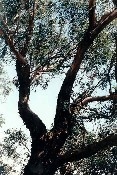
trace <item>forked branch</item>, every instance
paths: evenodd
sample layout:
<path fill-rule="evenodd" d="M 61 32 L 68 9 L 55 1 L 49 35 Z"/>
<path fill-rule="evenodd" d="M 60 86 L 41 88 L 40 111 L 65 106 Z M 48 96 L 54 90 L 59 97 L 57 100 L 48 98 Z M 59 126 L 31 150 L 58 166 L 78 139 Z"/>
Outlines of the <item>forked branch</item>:
<path fill-rule="evenodd" d="M 109 24 L 114 20 L 117 18 L 117 9 L 114 9 L 114 10 L 103 15 L 99 21 L 98 21 L 96 26 L 95 27 L 91 32 L 91 35 L 93 36 L 90 36 L 96 38 L 99 33 Z"/>
<path fill-rule="evenodd" d="M 110 100 L 115 100 L 116 99 L 117 101 L 117 94 L 113 94 L 115 93 L 105 96 L 98 96 L 94 97 L 90 96 L 92 97 L 87 97 L 79 102 L 78 100 L 77 102 L 77 99 L 72 103 L 70 109 L 72 113 L 75 111 L 79 112 L 81 108 L 82 110 L 83 106 L 87 105 L 88 103 L 95 102 L 95 101 L 98 102 L 98 101 L 102 102 Z"/>
<path fill-rule="evenodd" d="M 4 28 L 3 30 L 1 26 L 0 31 L 1 36 L 3 36 L 5 40 L 5 41 L 8 45 L 13 54 L 15 55 L 17 60 L 19 60 L 20 63 L 22 63 L 22 65 L 26 65 L 27 63 L 27 62 L 21 54 L 21 53 L 17 51 L 14 45 L 13 38 L 11 34 L 11 32 L 8 28 L 7 24 L 1 19 L 1 22 Z M 4 30 L 5 28 L 7 31 L 7 32 Z"/>
<path fill-rule="evenodd" d="M 61 122 L 63 122 L 63 116 L 66 116 L 64 115 L 59 115 L 65 112 L 66 111 L 64 110 L 69 111 L 69 106 L 71 93 L 73 85 L 73 84 L 75 80 L 76 75 L 80 68 L 81 63 L 83 59 L 84 55 L 86 51 L 91 45 L 93 42 L 93 41 L 104 28 L 112 21 L 117 17 L 117 10 L 113 10 L 104 21 L 100 23 L 92 30 L 89 28 L 84 35 L 84 37 L 80 43 L 78 45 L 77 51 L 73 61 L 71 67 L 68 71 L 65 78 L 58 96 L 57 105 L 57 107 L 55 119 L 55 128 L 58 125 L 62 126 Z M 65 119 L 64 122 L 66 121 Z M 66 105 L 66 109 L 65 107 Z M 66 117 L 67 119 L 67 116 Z"/>
<path fill-rule="evenodd" d="M 54 127 L 53 129 L 59 132 L 62 131 L 60 132 L 64 131 L 64 134 L 61 134 L 59 138 L 56 139 L 58 140 L 62 140 L 61 144 L 65 144 L 64 143 L 71 130 L 72 118 L 69 108 L 70 106 L 70 98 L 72 90 L 73 84 L 75 80 L 78 70 L 79 72 L 80 66 L 84 57 L 84 55 L 88 48 L 90 47 L 94 40 L 103 29 L 111 22 L 116 18 L 117 18 L 117 9 L 116 9 L 109 13 L 109 15 L 102 21 L 97 23 L 95 27 L 92 29 L 91 29 L 90 25 L 88 29 L 85 33 L 83 39 L 79 42 L 76 54 L 70 68 L 67 73 L 62 85 L 58 96 L 56 113 L 54 123 Z M 85 102 L 86 104 L 86 101 Z"/>

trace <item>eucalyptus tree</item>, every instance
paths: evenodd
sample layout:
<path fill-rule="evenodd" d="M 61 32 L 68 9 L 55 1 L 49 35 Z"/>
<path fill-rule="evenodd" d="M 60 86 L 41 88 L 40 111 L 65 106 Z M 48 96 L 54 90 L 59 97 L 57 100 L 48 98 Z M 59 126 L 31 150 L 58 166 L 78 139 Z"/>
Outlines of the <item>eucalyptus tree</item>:
<path fill-rule="evenodd" d="M 57 0 L 50 1 L 26 0 L 27 1 L 19 0 L 1 0 L 1 18 L 0 35 L 3 43 L 1 47 L 3 51 L 7 56 L 3 61 L 9 59 L 8 53 L 10 55 L 10 59 L 16 60 L 16 66 L 17 78 L 14 82 L 18 89 L 19 93 L 18 110 L 21 117 L 27 129 L 29 129 L 32 141 L 30 158 L 24 170 L 24 175 L 52 175 L 60 168 L 61 173 L 61 168 L 69 162 L 78 161 L 82 159 L 87 158 L 109 147 L 117 146 L 117 135 L 115 129 L 110 129 L 108 133 L 102 132 L 98 134 L 100 138 L 89 139 L 89 141 L 85 141 L 85 137 L 87 133 L 84 123 L 99 119 L 104 119 L 109 122 L 112 122 L 116 120 L 116 108 L 117 96 L 116 92 L 117 72 L 116 26 L 117 10 L 111 1 L 90 0 L 88 1 L 77 1 L 73 0 L 69 2 L 68 0 L 63 1 Z M 65 78 L 58 94 L 56 110 L 53 126 L 50 130 L 47 130 L 45 125 L 41 119 L 31 110 L 28 104 L 32 86 L 40 85 L 42 80 L 43 74 L 47 73 L 51 76 L 63 73 L 66 71 Z M 105 96 L 102 96 L 103 90 L 107 92 Z M 81 135 L 82 137 L 82 144 L 79 143 Z"/>

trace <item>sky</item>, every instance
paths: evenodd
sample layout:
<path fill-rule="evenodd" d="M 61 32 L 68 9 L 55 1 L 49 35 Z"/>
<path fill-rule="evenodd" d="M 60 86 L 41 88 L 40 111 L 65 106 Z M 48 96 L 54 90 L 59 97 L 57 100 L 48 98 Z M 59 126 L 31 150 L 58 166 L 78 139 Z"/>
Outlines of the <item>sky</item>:
<path fill-rule="evenodd" d="M 56 78 L 54 78 L 50 81 L 49 85 L 46 90 L 43 90 L 39 85 L 36 89 L 36 93 L 33 89 L 31 92 L 30 96 L 29 105 L 32 111 L 36 113 L 41 119 L 44 123 L 46 125 L 47 129 L 50 129 L 53 122 L 56 109 L 57 96 L 58 94 L 64 78 L 64 76 L 61 78 L 60 76 L 56 76 Z M 3 114 L 3 118 L 5 119 L 5 124 L 2 125 L 2 130 L 5 130 L 9 128 L 16 128 L 20 129 L 21 127 L 24 131 L 25 129 L 25 127 L 23 123 L 21 118 L 19 117 L 18 110 L 18 103 L 17 105 L 18 99 L 18 89 L 11 83 L 11 88 L 12 88 L 9 95 L 6 98 L 5 102 L 3 104 L 1 101 L 0 106 L 0 114 Z M 9 65 L 11 66 L 6 66 L 5 69 L 8 73 L 9 78 L 12 83 L 13 78 L 16 76 L 16 73 L 14 65 Z"/>
<path fill-rule="evenodd" d="M 54 118 L 56 107 L 57 96 L 58 94 L 64 78 L 63 76 L 62 78 L 57 76 L 57 77 L 50 82 L 48 87 L 47 90 L 42 90 L 41 87 L 38 87 L 36 92 L 32 91 L 31 96 L 30 94 L 30 99 L 29 103 L 31 110 L 35 112 L 40 117 L 47 127 L 49 129 L 54 120 Z M 0 114 L 3 114 L 3 116 L 5 119 L 5 123 L 3 126 L 4 129 L 11 128 L 25 128 L 23 125 L 23 123 L 18 114 L 18 108 L 17 104 L 18 100 L 18 89 L 13 85 L 10 93 L 7 97 L 5 103 L 0 103 Z M 10 65 L 5 68 L 8 72 L 11 82 L 16 75 L 15 68 L 15 67 Z"/>
<path fill-rule="evenodd" d="M 51 129 L 51 125 L 54 121 L 55 112 L 56 112 L 57 97 L 60 90 L 60 88 L 64 79 L 64 75 L 60 76 L 57 76 L 51 80 L 47 89 L 45 90 L 43 90 L 39 85 L 38 88 L 37 87 L 36 92 L 33 90 L 30 95 L 29 105 L 32 111 L 36 113 L 41 119 L 44 123 L 46 125 L 47 129 Z M 2 125 L 2 128 L 0 128 L 0 141 L 2 142 L 5 136 L 4 131 L 8 129 L 15 129 L 19 130 L 21 127 L 21 129 L 29 138 L 30 134 L 28 130 L 23 123 L 23 122 L 18 113 L 18 90 L 11 82 L 11 88 L 12 88 L 9 95 L 7 96 L 5 101 L 0 103 L 0 114 L 3 114 L 3 118 L 5 119 L 5 124 Z M 13 167 L 19 172 L 20 172 L 21 166 L 18 166 L 21 164 L 17 162 L 20 160 L 20 158 L 15 162 L 16 161 L 11 159 L 13 158 L 7 159 L 5 159 L 4 155 L 3 157 L 3 162 Z M 5 66 L 5 70 L 7 71 L 10 81 L 12 82 L 13 79 L 16 75 L 15 66 L 13 65 L 8 65 L 10 66 Z M 92 130 L 94 126 L 94 124 L 89 123 L 91 124 L 86 124 L 86 129 Z M 21 147 L 18 151 L 23 158 L 24 158 L 24 154 L 23 154 L 25 150 Z M 31 148 L 31 144 L 29 139 L 29 143 L 27 140 L 28 147 L 29 149 Z M 26 163 L 25 159 L 24 159 L 25 163 L 26 165 Z M 13 175 L 13 172 L 10 173 Z M 95 127 L 96 129 L 96 124 Z"/>
<path fill-rule="evenodd" d="M 61 75 L 57 76 L 51 80 L 46 90 L 43 90 L 39 85 L 36 89 L 36 93 L 33 89 L 31 92 L 30 96 L 29 105 L 32 111 L 37 114 L 44 123 L 46 125 L 47 129 L 50 129 L 52 124 L 54 121 L 55 112 L 56 112 L 57 97 L 60 90 L 60 88 L 64 79 L 64 75 L 60 76 Z M 11 88 L 12 88 L 9 95 L 7 96 L 5 101 L 4 103 L 0 103 L 0 114 L 3 114 L 3 118 L 5 119 L 5 124 L 2 125 L 2 128 L 0 128 L 1 132 L 1 135 L 3 135 L 3 131 L 10 128 L 19 129 L 21 128 L 28 136 L 29 134 L 29 132 L 24 125 L 23 122 L 18 113 L 18 90 L 11 82 Z M 15 78 L 16 74 L 14 63 L 13 65 L 5 66 L 5 70 L 7 71 L 9 78 L 9 79 L 12 83 L 14 76 Z M 90 124 L 86 125 L 86 128 L 90 130 L 95 126 L 90 123 Z"/>

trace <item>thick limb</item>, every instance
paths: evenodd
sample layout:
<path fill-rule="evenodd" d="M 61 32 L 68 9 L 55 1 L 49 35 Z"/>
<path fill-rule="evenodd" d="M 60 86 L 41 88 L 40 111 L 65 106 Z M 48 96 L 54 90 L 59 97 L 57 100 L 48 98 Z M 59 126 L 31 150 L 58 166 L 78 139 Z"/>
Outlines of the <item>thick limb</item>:
<path fill-rule="evenodd" d="M 79 71 L 81 63 L 83 59 L 84 55 L 86 51 L 91 45 L 93 42 L 93 41 L 104 28 L 112 21 L 117 17 L 117 10 L 113 10 L 113 11 L 109 13 L 109 14 L 103 22 L 98 22 L 94 28 L 92 30 L 90 26 L 89 27 L 84 36 L 84 37 L 78 45 L 77 51 L 71 66 L 67 73 L 62 85 L 58 96 L 56 113 L 54 122 L 54 126 L 53 129 L 55 133 L 59 133 L 59 135 L 56 134 L 57 136 L 55 140 L 54 144 L 57 149 L 58 152 L 61 147 L 62 147 L 66 139 L 70 133 L 72 128 L 72 116 L 70 113 L 69 106 L 70 108 L 70 98 L 72 90 L 73 84 L 75 80 L 78 71 Z"/>
<path fill-rule="evenodd" d="M 46 131 L 46 127 L 45 126 L 36 114 L 31 111 L 28 105 L 28 103 L 30 92 L 30 66 L 27 64 L 23 65 L 19 60 L 16 60 L 16 68 L 19 84 L 19 98 L 18 107 L 20 116 L 22 119 L 24 123 L 29 130 L 32 138 L 38 137 L 38 138 L 43 135 Z"/>

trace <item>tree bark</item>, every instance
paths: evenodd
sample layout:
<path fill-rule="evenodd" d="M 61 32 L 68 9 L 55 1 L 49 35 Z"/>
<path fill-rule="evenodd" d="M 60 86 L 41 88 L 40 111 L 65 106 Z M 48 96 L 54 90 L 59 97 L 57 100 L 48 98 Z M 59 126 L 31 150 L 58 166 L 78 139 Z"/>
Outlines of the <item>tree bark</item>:
<path fill-rule="evenodd" d="M 73 84 L 83 59 L 86 52 L 100 32 L 111 22 L 117 17 L 117 9 L 114 10 L 105 15 L 98 21 L 96 21 L 95 16 L 95 1 L 90 0 L 89 3 L 89 26 L 87 30 L 84 35 L 83 39 L 79 42 L 76 54 L 70 68 L 67 73 L 62 85 L 58 96 L 56 112 L 53 128 L 49 131 L 47 131 L 46 127 L 39 117 L 35 113 L 30 110 L 28 103 L 30 92 L 31 79 L 30 76 L 30 66 L 24 58 L 27 52 L 29 43 L 33 29 L 34 11 L 34 5 L 33 8 L 33 15 L 30 14 L 29 23 L 26 33 L 26 40 L 24 46 L 20 52 L 17 51 L 13 43 L 13 41 L 4 31 L 0 29 L 0 34 L 4 35 L 7 44 L 9 45 L 10 49 L 16 57 L 16 69 L 18 78 L 19 86 L 19 98 L 18 107 L 20 116 L 28 129 L 29 129 L 32 140 L 31 151 L 31 156 L 28 163 L 24 169 L 24 175 L 53 175 L 58 168 L 68 162 L 77 161 L 81 159 L 86 158 L 109 146 L 113 146 L 117 145 L 117 135 L 112 135 L 97 143 L 94 143 L 85 147 L 85 148 L 60 155 L 60 150 L 64 144 L 67 138 L 71 133 L 73 123 L 72 119 L 72 115 L 70 111 L 70 100 Z M 97 99 L 88 98 L 90 99 L 85 99 L 84 104 L 91 101 Z"/>
<path fill-rule="evenodd" d="M 76 55 L 70 69 L 69 70 L 64 81 L 58 96 L 56 114 L 53 128 L 50 132 L 52 135 L 51 139 L 48 134 L 43 137 L 46 139 L 44 145 L 46 149 L 46 152 L 45 149 L 39 154 L 43 155 L 40 164 L 40 158 L 37 158 L 38 171 L 41 168 L 40 172 L 35 172 L 35 173 L 43 175 L 43 171 L 44 173 L 45 174 L 52 175 L 56 171 L 58 167 L 62 165 L 66 162 L 69 161 L 73 161 L 72 156 L 67 156 L 70 158 L 65 158 L 65 161 L 63 161 L 64 157 L 60 158 L 58 154 L 61 148 L 64 144 L 66 139 L 70 133 L 71 132 L 72 124 L 72 116 L 70 113 L 69 109 L 71 92 L 72 90 L 73 84 L 75 80 L 76 75 L 80 68 L 80 65 L 83 59 L 84 55 L 84 54 L 93 42 L 93 41 L 97 36 L 113 19 L 117 17 L 117 12 L 114 11 L 110 13 L 109 14 L 103 22 L 102 21 L 97 24 L 93 30 L 89 28 L 85 34 L 84 37 L 78 46 Z M 75 157 L 80 157 L 76 160 L 79 160 L 85 157 L 88 157 L 96 153 L 100 150 L 105 148 L 105 147 L 109 145 L 110 144 L 106 142 L 103 142 L 93 145 L 89 155 L 89 149 L 91 145 L 90 145 L 84 150 L 84 154 L 83 152 L 81 152 L 76 156 L 76 153 L 70 153 Z M 26 166 L 28 167 L 32 166 L 36 161 L 32 157 L 32 163 L 30 158 L 30 163 Z M 52 150 L 54 150 L 54 155 L 52 154 Z M 34 167 L 36 166 L 33 166 L 33 170 L 36 171 Z M 47 139 L 47 135 L 48 135 L 49 139 Z M 45 155 L 46 159 L 45 161 L 44 157 Z M 51 160 L 47 162 L 46 161 L 46 160 Z M 57 159 L 58 160 L 60 161 L 58 163 Z M 31 171 L 32 175 L 34 174 Z M 26 175 L 28 174 L 23 173 Z M 103 147 L 102 144 L 102 143 L 103 143 Z M 97 151 L 92 151 L 95 150 Z"/>
<path fill-rule="evenodd" d="M 77 150 L 72 150 L 58 157 L 58 160 L 56 160 L 56 164 L 60 166 L 68 162 L 78 161 L 84 158 L 87 158 L 97 153 L 102 150 L 109 148 L 107 147 L 117 146 L 117 134 L 113 134 L 109 136 L 102 140 L 98 142 L 95 142 Z"/>
<path fill-rule="evenodd" d="M 116 18 L 117 18 L 117 10 L 112 10 L 114 11 L 110 12 L 106 18 L 105 17 L 101 19 L 105 19 L 100 21 L 99 21 L 93 29 L 89 27 L 85 33 L 83 38 L 78 45 L 77 51 L 71 66 L 67 73 L 62 85 L 58 96 L 56 113 L 54 123 L 54 129 L 53 127 L 54 132 L 58 131 L 56 132 L 62 133 L 58 136 L 57 137 L 55 143 L 55 147 L 57 148 L 57 152 L 59 152 L 59 151 L 64 144 L 66 139 L 71 132 L 72 128 L 72 116 L 70 112 L 70 98 L 74 81 L 75 81 L 76 76 L 80 68 L 80 66 L 84 57 L 85 52 L 86 52 L 100 32 L 112 21 Z"/>

